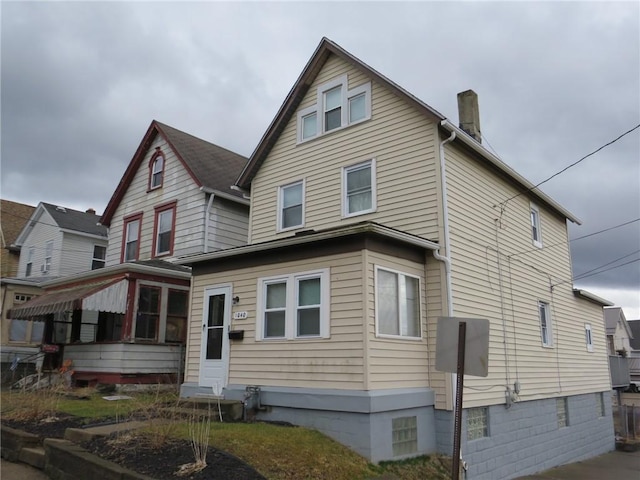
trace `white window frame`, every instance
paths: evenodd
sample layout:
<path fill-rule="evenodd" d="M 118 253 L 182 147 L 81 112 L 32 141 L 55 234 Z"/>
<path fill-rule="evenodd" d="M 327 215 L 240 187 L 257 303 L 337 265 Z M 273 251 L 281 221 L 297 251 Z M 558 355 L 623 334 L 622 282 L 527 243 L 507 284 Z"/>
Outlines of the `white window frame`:
<path fill-rule="evenodd" d="M 30 246 L 28 251 L 27 262 L 25 266 L 25 277 L 29 277 L 29 276 L 33 275 L 33 262 L 35 254 L 35 246 Z"/>
<path fill-rule="evenodd" d="M 535 204 L 531 203 L 530 206 L 530 219 L 532 240 L 533 244 L 537 247 L 542 248 L 543 246 L 542 238 L 541 221 L 540 210 Z"/>
<path fill-rule="evenodd" d="M 376 168 L 376 162 L 375 157 L 366 161 L 353 165 L 347 166 L 342 168 L 342 214 L 344 218 L 357 216 L 375 212 L 377 208 Z M 349 213 L 348 191 L 347 182 L 349 173 L 366 167 L 369 166 L 371 173 L 371 205 L 369 209 Z"/>
<path fill-rule="evenodd" d="M 150 174 L 149 186 L 149 190 L 153 190 L 159 188 L 163 186 L 164 175 L 165 161 L 164 155 L 160 152 L 155 156 L 151 165 Z M 159 181 L 156 183 L 154 180 L 159 173 Z M 158 169 L 158 166 L 161 162 L 161 165 Z"/>
<path fill-rule="evenodd" d="M 140 253 L 140 243 L 142 218 L 138 216 L 124 221 L 124 246 L 122 254 L 122 261 L 124 262 L 135 261 L 139 259 Z M 136 255 L 132 258 L 127 258 L 128 245 L 134 241 L 137 242 L 137 248 Z M 135 228 L 136 237 L 135 241 L 131 239 L 129 234 L 133 232 L 128 227 Z"/>
<path fill-rule="evenodd" d="M 544 347 L 553 347 L 553 332 L 551 314 L 550 303 L 543 301 L 538 301 L 538 315 L 540 324 L 541 342 Z M 543 311 L 544 313 L 544 323 L 543 320 Z"/>
<path fill-rule="evenodd" d="M 371 118 L 371 81 L 348 90 L 348 75 L 344 74 L 329 81 L 317 87 L 316 92 L 316 103 L 297 112 L 297 144 L 306 142 L 318 137 L 338 131 L 350 126 L 363 122 Z M 325 129 L 325 93 L 340 86 L 342 89 L 341 116 L 341 126 L 327 131 Z M 365 114 L 363 118 L 350 122 L 350 100 L 362 94 L 365 94 Z M 316 114 L 316 131 L 315 135 L 311 135 L 307 138 L 303 138 L 303 119 L 314 113 Z"/>
<path fill-rule="evenodd" d="M 589 323 L 585 323 L 584 328 L 585 326 L 585 337 L 586 347 L 588 352 L 593 352 L 593 343 L 592 328 L 590 324 Z"/>
<path fill-rule="evenodd" d="M 280 232 L 288 231 L 304 227 L 305 223 L 305 207 L 306 185 L 306 179 L 295 181 L 278 187 L 277 231 Z M 282 227 L 283 217 L 282 212 L 284 205 L 283 198 L 285 189 L 301 184 L 302 191 L 301 212 L 301 222 L 300 224 L 287 227 Z"/>
<path fill-rule="evenodd" d="M 103 268 L 106 266 L 106 251 L 107 247 L 103 245 L 99 245 L 95 244 L 94 243 L 93 248 L 91 265 L 91 269 L 94 270 L 98 269 Z M 104 250 L 104 257 L 102 258 L 96 256 L 96 248 L 103 248 Z M 93 269 L 94 262 L 98 262 L 102 265 Z"/>
<path fill-rule="evenodd" d="M 330 269 L 323 269 L 276 276 L 259 278 L 257 282 L 256 329 L 256 341 L 275 341 L 302 340 L 306 339 L 313 340 L 330 338 Z M 320 310 L 320 330 L 319 335 L 297 335 L 298 288 L 298 282 L 305 279 L 320 278 L 320 290 L 321 302 L 319 306 Z M 265 313 L 266 291 L 267 285 L 276 283 L 286 283 L 285 320 L 285 335 L 280 337 L 265 337 Z"/>
<path fill-rule="evenodd" d="M 375 265 L 375 327 L 376 337 L 397 339 L 417 341 L 421 341 L 423 337 L 422 318 L 422 298 L 420 277 L 386 267 Z M 401 317 L 403 308 L 400 296 L 398 294 L 398 309 L 399 315 L 398 320 L 399 324 L 398 327 L 399 335 L 388 334 L 380 332 L 380 328 L 378 315 L 380 302 L 378 289 L 379 283 L 379 276 L 378 274 L 380 270 L 394 274 L 398 277 L 407 277 L 416 279 L 418 283 L 417 290 L 418 327 L 419 331 L 419 336 L 402 335 L 402 324 Z"/>
<path fill-rule="evenodd" d="M 53 252 L 53 244 L 54 244 L 53 240 L 50 240 L 45 243 L 45 255 L 43 267 L 42 272 L 44 274 L 48 273 L 51 269 Z"/>
<path fill-rule="evenodd" d="M 175 213 L 175 206 L 171 206 L 173 207 L 157 211 L 155 220 L 156 224 L 155 251 L 154 255 L 156 257 L 170 254 L 172 250 L 173 237 L 175 233 L 174 230 L 175 221 L 174 217 Z M 160 251 L 161 244 L 160 240 L 162 235 L 167 233 L 170 235 L 168 249 L 166 250 Z M 162 222 L 162 218 L 168 214 L 170 217 L 169 230 L 161 230 Z"/>

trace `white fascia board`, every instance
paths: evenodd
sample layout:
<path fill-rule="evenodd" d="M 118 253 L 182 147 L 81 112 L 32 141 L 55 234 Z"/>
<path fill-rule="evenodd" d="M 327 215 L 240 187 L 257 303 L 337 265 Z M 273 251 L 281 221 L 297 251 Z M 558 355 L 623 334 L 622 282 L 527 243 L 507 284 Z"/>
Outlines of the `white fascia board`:
<path fill-rule="evenodd" d="M 92 234 L 76 230 L 68 229 L 60 229 L 61 232 L 75 235 L 92 239 L 108 242 L 108 237 Z"/>
<path fill-rule="evenodd" d="M 244 205 L 249 206 L 250 204 L 249 200 L 229 194 L 230 193 L 223 192 L 215 189 L 211 189 L 203 186 L 204 187 L 200 187 L 200 190 L 208 194 L 212 194 L 218 197 Z"/>
<path fill-rule="evenodd" d="M 574 288 L 573 290 L 575 294 L 593 302 L 600 304 L 604 306 L 614 306 L 614 303 L 593 294 L 585 290 Z"/>

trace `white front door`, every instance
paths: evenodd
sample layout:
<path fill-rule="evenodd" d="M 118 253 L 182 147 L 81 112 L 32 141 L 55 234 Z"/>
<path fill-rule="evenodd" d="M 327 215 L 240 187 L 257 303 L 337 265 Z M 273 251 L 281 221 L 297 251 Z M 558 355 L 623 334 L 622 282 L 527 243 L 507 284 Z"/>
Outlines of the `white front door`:
<path fill-rule="evenodd" d="M 199 386 L 213 387 L 213 393 L 219 395 L 222 389 L 227 384 L 229 343 L 228 335 L 231 307 L 230 309 L 231 287 L 226 286 L 205 289 L 203 310 L 201 356 Z"/>

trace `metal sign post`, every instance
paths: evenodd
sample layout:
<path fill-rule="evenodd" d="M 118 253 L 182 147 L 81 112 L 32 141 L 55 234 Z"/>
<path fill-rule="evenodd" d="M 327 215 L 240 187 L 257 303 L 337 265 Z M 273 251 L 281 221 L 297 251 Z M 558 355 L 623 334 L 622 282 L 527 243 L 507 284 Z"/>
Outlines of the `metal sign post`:
<path fill-rule="evenodd" d="M 454 444 L 452 470 L 452 480 L 459 480 L 460 465 L 461 431 L 463 392 L 465 357 L 466 323 L 463 321 L 459 323 L 458 334 L 458 348 L 457 367 L 456 371 L 457 375 L 457 381 L 456 400 L 454 418 Z"/>
<path fill-rule="evenodd" d="M 445 317 L 439 317 L 437 327 L 436 370 L 454 373 L 456 374 L 456 397 L 454 411 L 454 446 L 452 468 L 452 480 L 460 479 L 462 415 L 464 379 L 464 374 L 487 377 L 488 370 L 489 321 L 484 319 Z"/>

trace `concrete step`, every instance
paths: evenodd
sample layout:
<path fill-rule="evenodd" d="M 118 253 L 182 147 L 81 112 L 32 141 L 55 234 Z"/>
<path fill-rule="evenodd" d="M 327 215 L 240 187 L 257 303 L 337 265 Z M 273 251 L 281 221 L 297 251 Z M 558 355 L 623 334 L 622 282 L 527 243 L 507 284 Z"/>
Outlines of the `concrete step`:
<path fill-rule="evenodd" d="M 235 400 L 221 400 L 213 396 L 202 396 L 190 398 L 180 400 L 177 407 L 172 407 L 177 411 L 179 411 L 182 418 L 188 418 L 194 415 L 205 416 L 210 415 L 212 419 L 219 420 L 219 409 L 222 414 L 222 421 L 237 421 L 242 419 L 244 406 L 242 402 Z"/>
<path fill-rule="evenodd" d="M 149 424 L 143 421 L 131 421 L 129 422 L 124 422 L 87 428 L 70 428 L 66 429 L 64 437 L 65 439 L 75 443 L 81 443 L 89 441 L 96 437 L 107 436 L 111 435 L 112 433 L 123 432 L 143 428 Z"/>
<path fill-rule="evenodd" d="M 25 463 L 34 467 L 43 470 L 45 463 L 45 451 L 43 447 L 25 447 L 20 450 L 19 457 L 19 462 Z"/>

